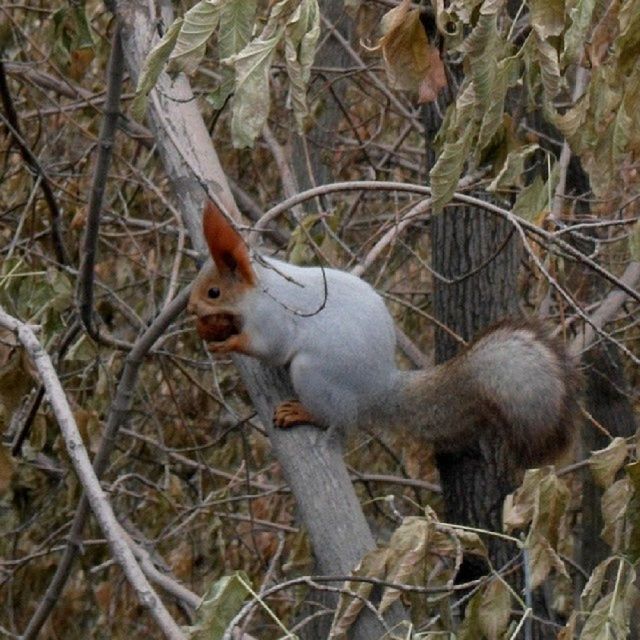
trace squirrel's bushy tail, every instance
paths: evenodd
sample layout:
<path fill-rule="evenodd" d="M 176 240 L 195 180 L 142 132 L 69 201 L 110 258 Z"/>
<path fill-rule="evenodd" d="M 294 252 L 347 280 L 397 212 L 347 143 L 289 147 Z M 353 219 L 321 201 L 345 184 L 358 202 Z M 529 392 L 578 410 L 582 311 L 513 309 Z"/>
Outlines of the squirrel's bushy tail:
<path fill-rule="evenodd" d="M 507 322 L 494 326 L 453 359 L 431 370 L 409 373 L 401 385 L 404 405 L 411 408 L 401 419 L 409 429 L 413 425 L 428 439 L 444 450 L 460 450 L 473 445 L 484 432 L 491 431 L 508 441 L 510 449 L 523 466 L 543 463 L 561 454 L 572 440 L 576 413 L 579 381 L 575 364 L 562 343 L 551 337 L 539 322 L 524 321 L 517 323 Z"/>

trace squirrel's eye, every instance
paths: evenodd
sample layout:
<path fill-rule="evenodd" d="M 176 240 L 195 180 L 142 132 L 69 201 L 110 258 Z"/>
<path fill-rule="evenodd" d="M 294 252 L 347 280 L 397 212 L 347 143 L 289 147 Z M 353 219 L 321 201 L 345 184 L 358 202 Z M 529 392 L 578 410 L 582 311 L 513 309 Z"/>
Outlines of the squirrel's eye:
<path fill-rule="evenodd" d="M 213 299 L 218 298 L 220 295 L 220 289 L 217 287 L 212 287 L 207 291 L 208 298 Z"/>

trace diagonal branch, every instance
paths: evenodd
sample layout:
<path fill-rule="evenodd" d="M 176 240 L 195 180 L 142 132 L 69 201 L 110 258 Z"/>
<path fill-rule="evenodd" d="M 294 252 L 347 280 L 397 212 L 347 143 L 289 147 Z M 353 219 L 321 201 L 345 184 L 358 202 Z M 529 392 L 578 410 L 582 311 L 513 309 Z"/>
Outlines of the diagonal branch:
<path fill-rule="evenodd" d="M 85 492 L 86 498 L 106 538 L 115 558 L 122 568 L 140 603 L 146 608 L 156 621 L 166 638 L 170 640 L 184 640 L 184 635 L 146 578 L 122 534 L 110 504 L 93 469 L 65 394 L 49 355 L 43 348 L 28 325 L 12 317 L 0 309 L 0 326 L 16 333 L 18 339 L 22 344 L 37 368 L 65 442 L 67 451 Z"/>
<path fill-rule="evenodd" d="M 344 463 L 340 446 L 318 433 L 317 429 L 302 426 L 285 433 L 271 428 L 271 419 L 276 405 L 292 396 L 285 371 L 263 367 L 253 359 L 238 357 L 233 359 L 268 432 L 274 452 L 296 497 L 299 512 L 308 530 L 320 568 L 324 573 L 350 573 L 366 552 L 374 548 L 375 544 Z M 238 220 L 237 209 L 226 178 L 195 101 L 187 78 L 182 73 L 173 80 L 162 73 L 151 96 L 148 116 L 150 128 L 155 132 L 158 152 L 180 205 L 193 245 L 202 250 L 204 246 L 201 230 L 201 211 L 205 196 L 214 194 L 220 206 Z M 157 36 L 154 28 L 155 16 L 149 14 L 150 3 L 142 0 L 118 3 L 117 12 L 123 23 L 123 46 L 131 77 L 137 79 L 144 59 Z M 381 627 L 376 617 L 367 613 L 359 618 L 353 636 L 355 640 L 367 640 L 381 635 Z M 171 4 L 163 0 L 160 4 L 164 23 L 169 24 L 173 20 Z"/>
<path fill-rule="evenodd" d="M 578 355 L 589 348 L 595 342 L 597 334 L 607 322 L 612 320 L 629 297 L 625 291 L 620 289 L 613 289 L 600 304 L 590 317 L 590 322 L 584 326 L 584 333 L 575 337 L 570 346 L 570 350 L 574 355 Z M 632 289 L 640 289 L 640 262 L 634 261 L 627 266 L 627 268 L 619 280 Z"/>
<path fill-rule="evenodd" d="M 190 289 L 186 288 L 170 303 L 138 339 L 126 358 L 107 420 L 107 424 L 93 463 L 94 474 L 98 479 L 103 475 L 114 447 L 116 437 L 120 429 L 127 421 L 132 403 L 139 370 L 144 358 L 171 323 L 185 309 Z M 68 578 L 75 558 L 79 550 L 82 534 L 89 511 L 89 502 L 86 494 L 81 498 L 75 513 L 68 539 L 67 545 L 45 594 L 22 636 L 22 640 L 34 640 L 56 604 Z"/>

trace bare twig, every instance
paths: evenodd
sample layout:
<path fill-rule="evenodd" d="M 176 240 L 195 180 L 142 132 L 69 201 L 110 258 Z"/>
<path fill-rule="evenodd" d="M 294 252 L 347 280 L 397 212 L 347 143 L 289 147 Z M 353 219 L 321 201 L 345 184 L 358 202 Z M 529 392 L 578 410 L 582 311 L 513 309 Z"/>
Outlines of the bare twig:
<path fill-rule="evenodd" d="M 150 580 L 159 586 L 165 591 L 192 609 L 196 610 L 201 601 L 201 597 L 189 590 L 170 576 L 163 573 L 156 567 L 151 558 L 149 552 L 135 542 L 128 533 L 121 528 L 121 535 L 129 545 L 135 557 L 139 560 L 141 569 Z"/>
<path fill-rule="evenodd" d="M 541 238 L 546 242 L 554 244 L 574 258 L 586 265 L 605 279 L 625 292 L 630 297 L 640 302 L 640 293 L 612 274 L 603 267 L 568 243 L 559 239 L 551 232 L 545 230 L 526 220 L 517 217 L 512 212 L 497 205 L 469 195 L 457 192 L 452 196 L 453 201 L 472 205 L 498 215 L 510 221 L 515 222 L 525 230 Z M 427 196 L 431 196 L 431 189 L 425 186 L 389 181 L 352 181 L 350 182 L 338 182 L 319 186 L 302 192 L 282 202 L 268 210 L 256 224 L 253 233 L 258 233 L 270 222 L 295 205 L 317 196 L 338 192 L 369 190 L 396 191 L 412 193 Z M 253 234 L 250 239 L 254 238 Z"/>
<path fill-rule="evenodd" d="M 20 454 L 23 443 L 28 436 L 30 432 L 31 425 L 34 419 L 44 395 L 45 387 L 41 384 L 31 400 L 29 408 L 25 416 L 24 421 L 12 443 L 12 455 L 16 456 Z M 63 359 L 66 352 L 78 333 L 80 328 L 78 321 L 74 320 L 69 326 L 61 338 L 56 359 L 56 363 Z"/>
<path fill-rule="evenodd" d="M 48 176 L 29 147 L 21 132 L 17 116 L 9 90 L 2 60 L 0 60 L 0 96 L 6 116 L 0 115 L 0 117 L 11 134 L 18 147 L 25 162 L 33 172 L 41 178 L 40 182 L 45 200 L 49 209 L 51 220 L 51 235 L 56 258 L 63 265 L 70 264 L 63 240 L 60 224 L 61 216 L 57 201 L 52 189 Z"/>
<path fill-rule="evenodd" d="M 99 111 L 99 107 L 104 103 L 106 96 L 101 92 L 92 92 L 72 82 L 66 76 L 63 81 L 28 64 L 13 61 L 5 62 L 5 70 L 8 75 L 18 78 L 46 91 L 52 91 L 62 96 L 72 99 L 77 99 L 77 103 L 64 105 L 57 105 L 48 109 L 39 109 L 35 112 L 28 112 L 22 117 L 27 118 L 64 112 L 70 109 L 92 107 Z M 153 139 L 151 132 L 145 127 L 122 114 L 117 124 L 119 128 L 128 135 L 146 146 L 150 146 Z M 133 93 L 122 97 L 133 97 Z"/>
<path fill-rule="evenodd" d="M 88 207 L 81 262 L 76 294 L 80 318 L 86 330 L 94 340 L 101 341 L 100 331 L 93 324 L 93 298 L 98 236 L 103 199 L 120 110 L 120 98 L 124 73 L 124 63 L 121 39 L 121 28 L 118 20 L 116 20 L 107 72 L 107 96 L 99 141 L 97 157 Z M 125 344 L 120 346 L 130 347 Z"/>
<path fill-rule="evenodd" d="M 625 291 L 618 289 L 613 289 L 590 316 L 590 320 L 589 324 L 585 324 L 583 333 L 578 335 L 572 342 L 570 346 L 571 351 L 575 356 L 588 349 L 595 341 L 597 329 L 601 329 L 608 322 L 613 319 L 629 296 Z M 640 288 L 640 262 L 632 261 L 627 267 L 620 280 L 625 283 L 628 287 L 636 289 Z"/>
<path fill-rule="evenodd" d="M 571 156 L 571 150 L 568 142 L 566 139 L 563 143 L 558 164 L 559 171 L 558 182 L 554 193 L 552 207 L 549 217 L 553 220 L 558 221 L 563 207 L 565 196 L 567 171 Z M 589 72 L 583 67 L 579 65 L 576 75 L 575 84 L 572 96 L 572 101 L 574 105 L 582 95 L 588 79 Z"/>
<path fill-rule="evenodd" d="M 289 160 L 286 156 L 285 151 L 267 124 L 263 128 L 262 135 L 271 152 L 279 171 L 283 192 L 288 199 L 300 191 L 299 190 L 296 178 L 291 168 Z M 292 208 L 297 219 L 300 220 L 304 213 L 298 205 Z"/>

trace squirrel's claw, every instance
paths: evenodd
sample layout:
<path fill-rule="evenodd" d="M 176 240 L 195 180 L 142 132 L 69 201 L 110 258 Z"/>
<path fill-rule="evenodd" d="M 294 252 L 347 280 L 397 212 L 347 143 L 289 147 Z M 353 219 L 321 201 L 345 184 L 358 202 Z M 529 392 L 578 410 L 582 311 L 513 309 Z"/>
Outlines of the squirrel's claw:
<path fill-rule="evenodd" d="M 280 404 L 275 408 L 273 419 L 274 427 L 284 429 L 304 424 L 310 424 L 316 426 L 320 426 L 315 419 L 304 407 L 299 401 L 288 401 Z"/>

